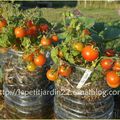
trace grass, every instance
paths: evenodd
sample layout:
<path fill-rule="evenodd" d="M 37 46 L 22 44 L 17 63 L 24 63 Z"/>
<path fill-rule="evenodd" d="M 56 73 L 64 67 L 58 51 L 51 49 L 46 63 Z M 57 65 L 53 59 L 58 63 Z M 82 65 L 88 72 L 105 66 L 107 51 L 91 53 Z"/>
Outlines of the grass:
<path fill-rule="evenodd" d="M 84 5 L 78 5 L 75 7 L 70 7 L 54 8 L 41 8 L 41 9 L 43 13 L 43 17 L 44 17 L 51 22 L 61 22 L 62 20 L 62 13 L 68 11 L 72 11 L 72 10 L 77 8 L 78 9 L 80 10 L 82 14 L 86 16 L 95 18 L 98 21 L 110 22 L 111 21 L 120 20 L 120 15 L 118 15 L 118 9 L 120 9 L 120 4 L 115 4 L 114 8 L 112 5 L 112 3 L 108 5 L 109 6 L 105 8 L 104 3 L 103 6 L 101 2 L 99 6 L 99 2 L 98 4 L 93 4 L 93 5 L 86 8 L 84 8 Z M 114 6 L 114 3 L 113 4 Z"/>

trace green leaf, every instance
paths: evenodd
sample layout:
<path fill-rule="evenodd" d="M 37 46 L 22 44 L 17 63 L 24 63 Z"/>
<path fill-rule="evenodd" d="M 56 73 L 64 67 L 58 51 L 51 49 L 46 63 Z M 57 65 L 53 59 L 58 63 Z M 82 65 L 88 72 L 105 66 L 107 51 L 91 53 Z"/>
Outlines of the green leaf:
<path fill-rule="evenodd" d="M 71 53 L 73 56 L 76 56 L 81 53 L 77 52 L 79 51 L 73 50 L 72 50 Z"/>
<path fill-rule="evenodd" d="M 73 64 L 75 63 L 74 59 L 72 55 L 69 55 L 68 57 L 68 61 Z"/>
<path fill-rule="evenodd" d="M 55 64 L 57 64 L 59 62 L 59 58 L 57 57 L 58 53 L 58 48 L 56 47 L 57 48 L 53 48 L 51 51 L 51 57 Z"/>
<path fill-rule="evenodd" d="M 104 39 L 105 41 L 112 40 L 118 38 L 120 38 L 120 29 L 118 28 L 111 27 L 107 27 L 105 31 L 104 32 L 103 37 L 104 35 Z"/>
<path fill-rule="evenodd" d="M 28 49 L 30 47 L 31 43 L 30 39 L 25 37 L 24 37 L 22 42 L 22 46 L 26 49 Z"/>

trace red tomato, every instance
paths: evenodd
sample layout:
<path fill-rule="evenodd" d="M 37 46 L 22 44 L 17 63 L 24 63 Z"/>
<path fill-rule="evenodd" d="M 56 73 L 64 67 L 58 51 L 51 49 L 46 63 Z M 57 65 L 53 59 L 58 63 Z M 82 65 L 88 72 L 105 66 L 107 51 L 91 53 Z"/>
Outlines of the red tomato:
<path fill-rule="evenodd" d="M 32 20 L 28 20 L 27 22 L 26 20 L 26 25 L 27 27 L 31 27 L 34 26 L 33 21 Z"/>
<path fill-rule="evenodd" d="M 114 88 L 119 87 L 120 83 L 120 78 L 115 71 L 109 71 L 108 73 L 107 71 L 106 78 L 107 82 L 110 87 Z"/>
<path fill-rule="evenodd" d="M 25 29 L 21 27 L 17 27 L 16 29 L 15 27 L 15 32 L 14 30 L 16 38 L 21 38 L 25 37 L 26 33 L 26 30 Z"/>
<path fill-rule="evenodd" d="M 33 36 L 36 37 L 37 35 L 37 28 L 34 24 L 33 26 L 29 27 L 27 31 L 27 35 Z"/>
<path fill-rule="evenodd" d="M 100 63 L 102 68 L 106 70 L 108 70 L 112 68 L 113 64 L 114 61 L 111 59 L 104 58 L 106 59 L 102 59 Z"/>
<path fill-rule="evenodd" d="M 111 57 L 115 55 L 115 51 L 112 49 L 107 49 L 106 51 L 105 49 L 105 54 L 106 56 Z"/>
<path fill-rule="evenodd" d="M 47 32 L 49 28 L 47 24 L 41 24 L 39 28 L 40 31 L 43 32 Z"/>
<path fill-rule="evenodd" d="M 42 54 L 40 54 L 40 55 L 34 58 L 34 63 L 38 66 L 43 66 L 44 65 L 46 61 L 46 57 Z"/>
<path fill-rule="evenodd" d="M 61 76 L 67 77 L 71 74 L 72 70 L 70 66 L 66 66 L 62 65 L 59 67 L 59 71 L 58 71 Z"/>
<path fill-rule="evenodd" d="M 44 36 L 43 36 L 40 42 L 42 46 L 47 46 L 51 45 L 52 41 L 51 43 L 51 39 L 47 38 Z"/>
<path fill-rule="evenodd" d="M 82 32 L 85 34 L 83 35 L 90 35 L 91 34 L 89 30 L 88 29 L 84 29 Z"/>
<path fill-rule="evenodd" d="M 120 61 L 115 61 L 113 68 L 113 70 L 118 71 L 120 71 Z"/>
<path fill-rule="evenodd" d="M 5 27 L 7 25 L 7 21 L 4 19 L 0 21 L 0 28 Z"/>
<path fill-rule="evenodd" d="M 99 53 L 98 50 L 93 48 L 93 47 L 89 45 L 85 47 L 82 49 L 82 57 L 87 61 L 91 62 L 95 60 L 99 57 Z"/>
<path fill-rule="evenodd" d="M 51 69 L 49 70 L 48 70 L 46 74 L 47 78 L 51 81 L 54 81 L 58 79 L 58 72 L 52 69 Z"/>
<path fill-rule="evenodd" d="M 51 39 L 52 39 L 53 42 L 58 42 L 58 40 L 59 40 L 57 35 L 52 35 Z"/>

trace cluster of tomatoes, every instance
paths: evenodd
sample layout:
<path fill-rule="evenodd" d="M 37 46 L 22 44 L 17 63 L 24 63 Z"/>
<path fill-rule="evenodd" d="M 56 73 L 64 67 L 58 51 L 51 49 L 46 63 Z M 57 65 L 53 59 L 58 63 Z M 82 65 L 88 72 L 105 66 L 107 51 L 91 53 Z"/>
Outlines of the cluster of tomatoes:
<path fill-rule="evenodd" d="M 107 84 L 111 87 L 114 88 L 116 88 L 120 86 L 120 73 L 119 75 L 120 71 L 120 60 L 117 56 L 117 59 L 113 58 L 111 58 L 115 56 L 115 51 L 111 49 L 107 49 L 105 52 L 105 54 L 107 57 L 108 58 L 103 58 L 100 62 L 100 64 L 106 75 Z"/>
<path fill-rule="evenodd" d="M 22 38 L 27 37 L 33 38 L 37 41 L 39 34 L 43 35 L 42 36 L 42 38 L 39 38 L 39 40 L 38 44 L 37 44 L 35 49 L 34 52 L 27 54 L 29 53 L 25 53 L 23 56 L 23 60 L 28 63 L 27 68 L 31 72 L 35 70 L 37 66 L 43 66 L 46 62 L 46 56 L 43 51 L 41 52 L 40 53 L 41 49 L 39 48 L 40 44 L 42 47 L 46 47 L 51 45 L 53 41 L 54 42 L 57 42 L 59 40 L 57 35 L 54 33 L 53 35 L 52 33 L 50 37 L 47 37 L 47 35 L 50 30 L 49 26 L 47 25 L 49 24 L 44 24 L 36 25 L 32 20 L 29 20 L 25 21 L 25 22 L 23 26 L 19 26 L 13 29 L 14 32 L 13 32 L 16 38 L 16 42 L 18 43 L 18 41 L 20 46 L 22 42 Z M 6 26 L 7 26 L 7 21 L 5 19 L 1 19 L 3 20 L 0 20 L 0 29 L 1 29 Z"/>
<path fill-rule="evenodd" d="M 54 42 L 57 42 L 58 40 L 58 36 L 55 34 L 53 34 L 50 38 L 46 37 L 44 33 L 48 32 L 49 28 L 50 27 L 46 24 L 42 24 L 39 26 L 34 25 L 34 23 L 30 20 L 26 22 L 26 29 L 22 27 L 16 27 L 14 31 L 16 38 L 22 38 L 28 35 L 29 36 L 36 37 L 38 32 L 41 31 L 39 32 L 43 33 L 43 37 L 40 40 L 36 50 L 33 53 L 29 54 L 24 54 L 23 56 L 23 60 L 29 63 L 27 66 L 27 69 L 32 72 L 33 71 L 35 71 L 36 67 L 40 66 L 40 67 L 44 65 L 46 62 L 46 54 L 45 56 L 44 52 L 40 52 L 39 45 L 43 46 L 41 47 L 46 47 L 51 45 L 53 41 Z"/>

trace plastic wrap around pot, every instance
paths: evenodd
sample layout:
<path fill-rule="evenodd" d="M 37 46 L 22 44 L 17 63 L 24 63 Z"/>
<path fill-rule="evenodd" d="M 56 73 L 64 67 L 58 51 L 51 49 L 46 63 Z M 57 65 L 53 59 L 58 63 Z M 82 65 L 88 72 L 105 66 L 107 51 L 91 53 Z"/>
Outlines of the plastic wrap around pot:
<path fill-rule="evenodd" d="M 47 95 L 43 95 L 43 94 L 39 92 L 36 94 L 27 94 L 22 92 L 22 86 L 21 89 L 20 89 L 22 93 L 21 93 L 14 90 L 19 90 L 17 89 L 13 89 L 14 86 L 9 85 L 9 86 L 6 84 L 4 84 L 3 88 L 5 93 L 4 96 L 5 101 L 6 111 L 7 118 L 27 118 L 25 119 L 30 118 L 28 119 L 33 118 L 53 118 L 54 108 L 54 96 L 48 93 Z M 52 91 L 54 87 L 52 83 L 50 83 L 41 91 L 48 91 L 48 92 Z M 35 88 L 33 89 L 30 90 L 32 91 L 36 90 Z M 30 92 L 29 90 L 28 92 Z"/>
<path fill-rule="evenodd" d="M 115 96 L 114 97 L 115 104 L 114 109 L 113 118 L 116 119 L 120 119 L 120 95 L 117 95 Z"/>
<path fill-rule="evenodd" d="M 54 84 L 46 79 L 46 71 L 49 67 L 50 63 L 50 57 L 49 52 L 46 53 L 47 61 L 46 65 L 45 65 L 42 67 L 37 67 L 36 71 L 30 72 L 26 69 L 26 63 L 22 60 L 23 52 L 19 51 L 9 50 L 7 54 L 7 57 L 3 68 L 4 70 L 4 80 L 5 82 L 3 88 L 4 92 L 4 96 L 6 109 L 6 118 L 14 118 L 12 119 L 19 118 L 53 118 L 54 106 L 54 102 L 53 104 L 54 99 L 54 95 L 51 95 L 50 92 L 51 91 L 54 89 Z"/>
<path fill-rule="evenodd" d="M 110 90 L 105 81 L 106 80 L 98 80 L 97 82 L 93 83 L 88 80 L 87 81 L 83 86 L 81 89 L 77 89 L 76 87 L 82 76 L 84 72 L 82 70 L 82 73 L 78 67 L 76 67 L 76 71 L 67 79 L 63 78 L 55 84 L 57 90 L 59 94 L 55 96 L 55 112 L 56 118 L 73 119 L 80 119 L 92 118 L 96 119 L 98 118 L 103 119 L 107 119 L 112 118 L 113 111 L 114 107 L 114 102 L 113 97 L 108 94 Z"/>

